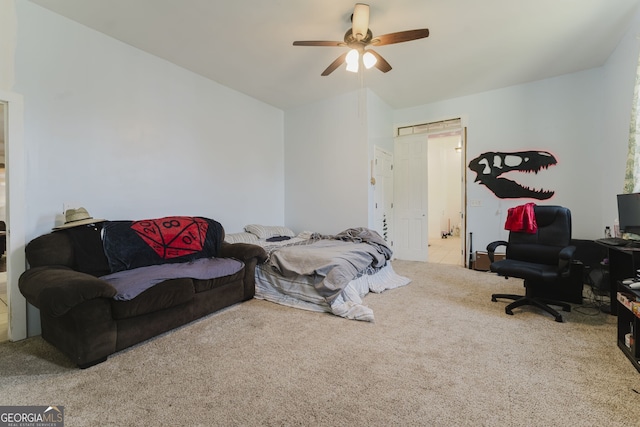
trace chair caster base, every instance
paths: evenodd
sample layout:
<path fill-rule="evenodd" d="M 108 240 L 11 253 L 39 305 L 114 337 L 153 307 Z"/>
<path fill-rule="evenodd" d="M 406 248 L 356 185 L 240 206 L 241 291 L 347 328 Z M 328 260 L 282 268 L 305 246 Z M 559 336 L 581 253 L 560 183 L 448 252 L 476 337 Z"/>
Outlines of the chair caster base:
<path fill-rule="evenodd" d="M 564 321 L 560 313 L 548 305 L 549 304 L 559 306 L 563 311 L 570 312 L 571 308 L 570 304 L 558 301 L 510 294 L 493 294 L 491 300 L 496 303 L 498 298 L 510 299 L 514 301 L 505 307 L 505 313 L 508 315 L 513 315 L 513 309 L 519 307 L 526 305 L 531 305 L 543 310 L 552 315 L 556 322 L 563 323 Z"/>

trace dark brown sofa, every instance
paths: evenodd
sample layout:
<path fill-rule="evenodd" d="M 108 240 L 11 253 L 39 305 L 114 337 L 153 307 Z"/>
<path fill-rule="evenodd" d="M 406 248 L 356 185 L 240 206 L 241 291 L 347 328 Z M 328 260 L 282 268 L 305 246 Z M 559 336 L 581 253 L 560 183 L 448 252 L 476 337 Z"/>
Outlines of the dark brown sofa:
<path fill-rule="evenodd" d="M 53 232 L 34 239 L 26 246 L 26 255 L 30 268 L 19 278 L 19 287 L 28 302 L 40 309 L 42 337 L 65 354 L 82 369 L 106 360 L 109 355 L 226 307 L 253 298 L 255 290 L 255 265 L 266 260 L 266 253 L 261 247 L 242 243 L 231 244 L 223 242 L 225 232 L 222 228 L 218 258 L 233 258 L 244 263 L 242 269 L 233 274 L 208 280 L 181 278 L 166 280 L 154 285 L 134 298 L 126 301 L 115 300 L 116 289 L 98 277 L 109 270 L 97 237 L 92 246 L 79 248 L 71 233 L 67 230 Z M 78 258 L 87 259 L 87 254 L 98 254 L 91 262 L 91 272 L 78 271 Z"/>

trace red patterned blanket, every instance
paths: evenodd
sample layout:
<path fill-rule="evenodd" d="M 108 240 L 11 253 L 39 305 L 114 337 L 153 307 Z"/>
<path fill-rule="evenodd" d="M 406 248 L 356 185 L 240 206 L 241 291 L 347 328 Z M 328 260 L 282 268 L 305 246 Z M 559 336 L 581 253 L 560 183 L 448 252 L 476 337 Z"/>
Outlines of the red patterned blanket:
<path fill-rule="evenodd" d="M 173 216 L 161 218 L 135 221 L 107 221 L 103 227 L 103 240 L 104 250 L 112 273 L 145 266 L 173 263 L 183 263 L 202 258 L 216 257 L 220 249 L 223 237 L 223 228 L 218 222 L 208 218 L 183 216 Z"/>

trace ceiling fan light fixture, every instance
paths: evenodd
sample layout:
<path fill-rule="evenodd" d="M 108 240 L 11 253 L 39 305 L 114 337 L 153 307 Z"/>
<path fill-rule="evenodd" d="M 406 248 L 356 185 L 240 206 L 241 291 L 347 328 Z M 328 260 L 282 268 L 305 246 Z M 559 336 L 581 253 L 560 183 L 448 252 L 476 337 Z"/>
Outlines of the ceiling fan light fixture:
<path fill-rule="evenodd" d="M 367 4 L 357 3 L 355 6 L 353 15 L 352 16 L 352 33 L 356 40 L 360 41 L 366 37 L 368 29 L 369 21 L 369 7 Z"/>
<path fill-rule="evenodd" d="M 358 72 L 359 52 L 355 49 L 351 49 L 353 50 L 350 50 L 346 57 L 346 67 L 347 71 L 354 72 L 354 73 Z"/>
<path fill-rule="evenodd" d="M 367 51 L 363 55 L 362 60 L 363 58 L 363 63 L 366 69 L 370 69 L 371 68 L 376 64 L 377 60 L 377 58 L 372 53 Z"/>
<path fill-rule="evenodd" d="M 428 37 L 430 32 L 427 28 L 403 31 L 385 34 L 375 37 L 369 27 L 369 5 L 362 3 L 356 3 L 353 14 L 351 16 L 352 26 L 345 33 L 342 41 L 311 40 L 307 41 L 294 41 L 293 46 L 315 46 L 348 47 L 354 51 L 344 52 L 337 58 L 322 72 L 321 76 L 328 76 L 345 62 L 348 71 L 357 73 L 361 67 L 369 69 L 375 66 L 379 71 L 386 73 L 392 70 L 391 65 L 378 53 L 374 49 L 366 50 L 368 46 L 374 47 L 394 44 L 416 40 Z"/>

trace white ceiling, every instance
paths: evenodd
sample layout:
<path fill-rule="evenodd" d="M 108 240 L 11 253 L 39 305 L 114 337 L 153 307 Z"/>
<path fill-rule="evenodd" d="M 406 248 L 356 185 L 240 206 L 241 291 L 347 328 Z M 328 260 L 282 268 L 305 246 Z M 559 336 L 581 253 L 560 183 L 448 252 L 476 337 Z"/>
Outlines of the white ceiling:
<path fill-rule="evenodd" d="M 600 66 L 605 62 L 627 29 L 640 0 L 370 0 L 370 28 L 375 36 L 409 29 L 430 28 L 429 38 L 375 48 L 394 68 L 385 74 L 374 68 L 359 74 L 348 73 L 343 66 L 324 78 L 320 73 L 347 48 L 335 47 L 304 47 L 291 45 L 294 40 L 341 40 L 350 26 L 350 16 L 356 2 L 341 0 L 29 0 L 55 12 L 250 96 L 284 110 L 357 89 L 363 85 L 371 89 L 393 108 L 403 108 L 523 83 Z"/>

